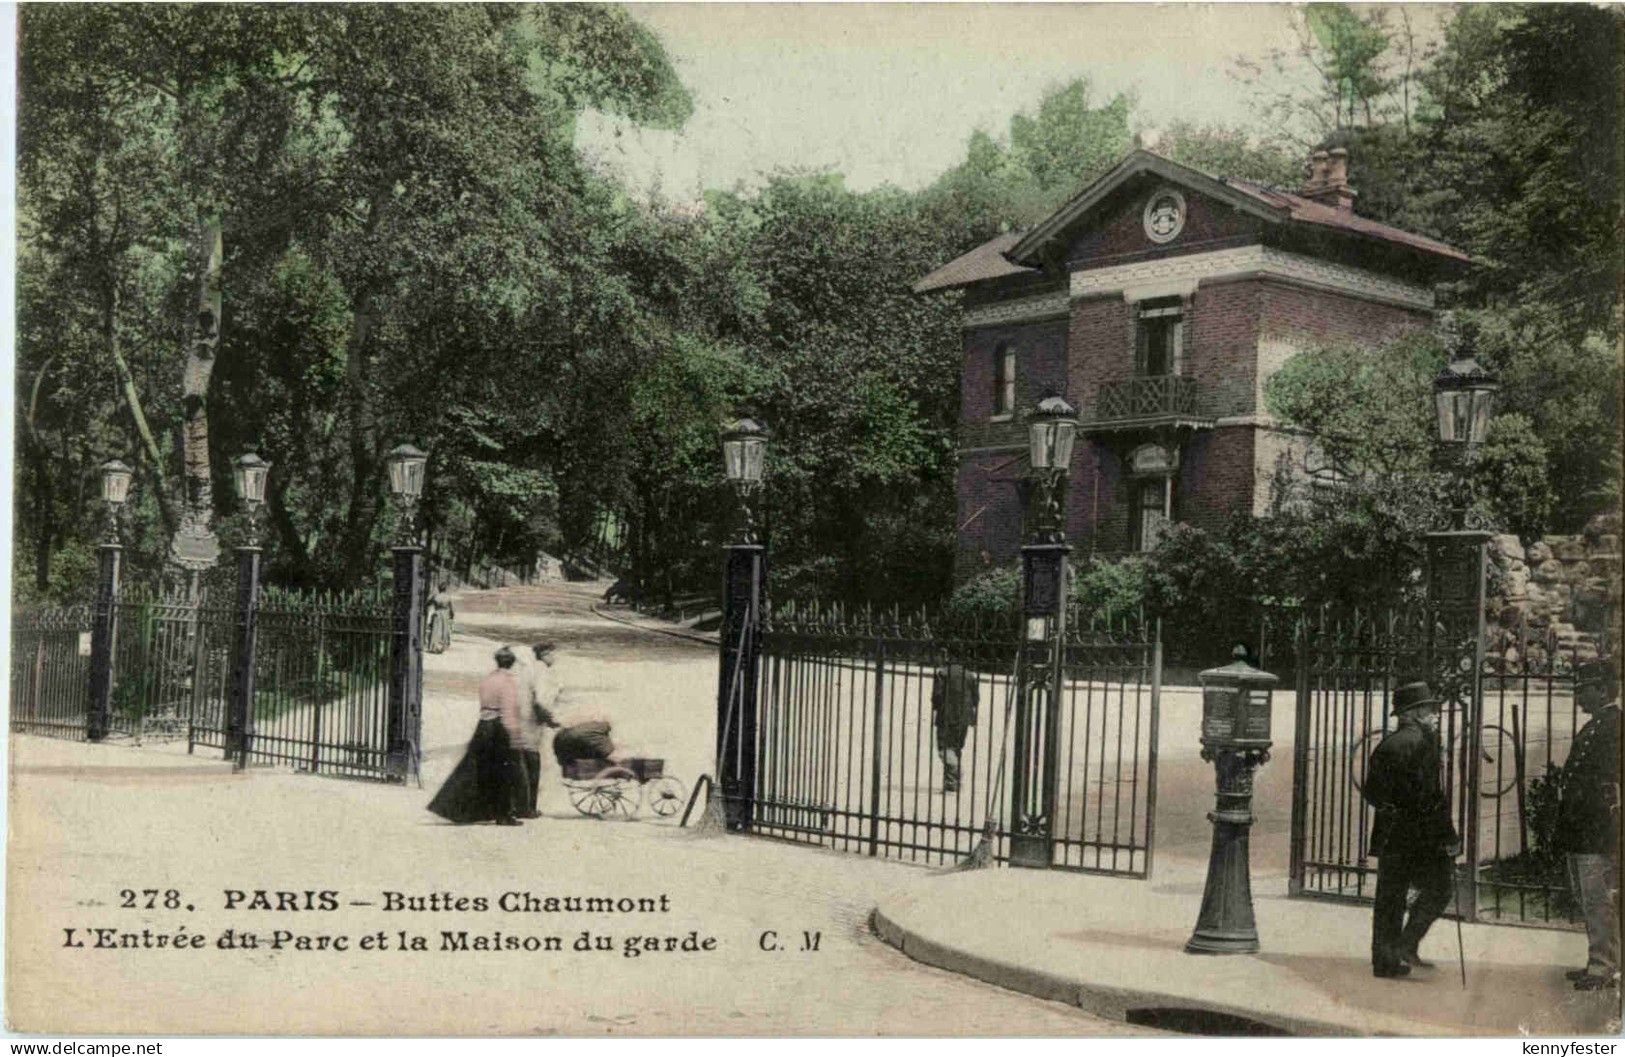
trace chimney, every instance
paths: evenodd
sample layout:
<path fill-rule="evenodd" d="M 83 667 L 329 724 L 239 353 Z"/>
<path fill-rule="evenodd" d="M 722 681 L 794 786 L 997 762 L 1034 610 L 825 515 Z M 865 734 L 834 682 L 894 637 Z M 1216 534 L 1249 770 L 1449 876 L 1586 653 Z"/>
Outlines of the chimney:
<path fill-rule="evenodd" d="M 1306 169 L 1307 181 L 1298 193 L 1303 197 L 1345 211 L 1351 211 L 1356 193 L 1349 185 L 1347 169 L 1348 151 L 1339 147 L 1328 150 L 1318 150 L 1313 153 Z"/>

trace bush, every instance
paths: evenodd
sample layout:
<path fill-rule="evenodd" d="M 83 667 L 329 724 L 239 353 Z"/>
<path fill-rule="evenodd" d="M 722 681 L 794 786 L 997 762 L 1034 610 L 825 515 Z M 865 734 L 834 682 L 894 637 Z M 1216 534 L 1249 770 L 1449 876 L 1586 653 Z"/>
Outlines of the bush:
<path fill-rule="evenodd" d="M 1086 619 L 1122 620 L 1136 617 L 1143 611 L 1146 595 L 1146 565 L 1140 558 L 1130 558 L 1114 562 L 1094 561 L 1072 567 L 1071 600 Z M 1018 564 L 988 570 L 960 586 L 949 599 L 945 613 L 951 621 L 992 625 L 1013 620 L 1020 603 L 1021 579 Z"/>
<path fill-rule="evenodd" d="M 1137 556 L 1115 561 L 1091 560 L 1080 569 L 1075 566 L 1071 592 L 1071 601 L 1087 614 L 1097 614 L 1104 619 L 1116 620 L 1137 616 L 1144 610 L 1147 598 L 1148 579 L 1145 561 Z"/>
<path fill-rule="evenodd" d="M 945 609 L 945 616 L 954 623 L 992 625 L 1013 620 L 1019 602 L 1020 588 L 1020 574 L 1018 566 L 1004 566 L 987 571 L 961 585 L 950 597 Z"/>

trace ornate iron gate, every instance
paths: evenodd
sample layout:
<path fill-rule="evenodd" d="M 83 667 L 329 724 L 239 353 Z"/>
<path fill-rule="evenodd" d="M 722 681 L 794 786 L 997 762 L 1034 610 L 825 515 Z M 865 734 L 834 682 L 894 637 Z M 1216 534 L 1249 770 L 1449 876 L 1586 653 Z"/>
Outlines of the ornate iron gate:
<path fill-rule="evenodd" d="M 1376 862 L 1368 856 L 1372 812 L 1360 795 L 1370 751 L 1393 726 L 1390 696 L 1395 687 L 1425 671 L 1441 700 L 1442 779 L 1464 847 L 1459 861 L 1464 918 L 1561 926 L 1575 921 L 1577 913 L 1560 857 L 1549 844 L 1556 771 L 1584 718 L 1573 701 L 1574 671 L 1581 659 L 1576 646 L 1518 630 L 1501 650 L 1487 654 L 1476 611 L 1466 612 L 1472 633 L 1460 636 L 1461 617 L 1421 604 L 1385 612 L 1320 611 L 1297 621 L 1291 650 L 1297 695 L 1289 888 L 1293 895 L 1362 901 L 1373 898 Z"/>
<path fill-rule="evenodd" d="M 990 831 L 996 859 L 1009 859 L 1015 741 L 1013 719 L 1023 676 L 1016 663 L 1021 641 L 1014 628 L 954 626 L 925 615 L 884 614 L 792 605 L 766 616 L 761 631 L 761 662 L 754 704 L 755 732 L 752 832 L 863 853 L 939 864 L 968 855 Z M 1143 876 L 1150 870 L 1155 780 L 1159 651 L 1142 623 L 1107 630 L 1076 621 L 1063 649 L 1059 695 L 1041 741 L 1029 747 L 1036 760 L 1052 753 L 1054 779 L 1040 811 L 1046 813 L 1057 867 Z M 952 661 L 972 671 L 978 689 L 977 717 L 960 750 L 958 788 L 948 789 L 932 708 L 935 671 Z"/>

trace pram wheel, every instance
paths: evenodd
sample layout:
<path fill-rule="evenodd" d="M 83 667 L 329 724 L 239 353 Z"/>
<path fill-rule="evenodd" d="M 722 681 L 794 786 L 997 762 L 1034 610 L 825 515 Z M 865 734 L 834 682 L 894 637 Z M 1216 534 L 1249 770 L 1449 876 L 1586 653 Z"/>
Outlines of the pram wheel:
<path fill-rule="evenodd" d="M 589 817 L 628 820 L 636 816 L 639 806 L 639 790 L 635 775 L 624 767 L 611 766 L 589 779 L 567 783 L 571 802 L 578 812 Z"/>
<path fill-rule="evenodd" d="M 684 801 L 684 787 L 675 777 L 665 776 L 651 780 L 644 788 L 644 798 L 647 805 L 654 814 L 663 818 L 674 816 L 682 808 Z"/>

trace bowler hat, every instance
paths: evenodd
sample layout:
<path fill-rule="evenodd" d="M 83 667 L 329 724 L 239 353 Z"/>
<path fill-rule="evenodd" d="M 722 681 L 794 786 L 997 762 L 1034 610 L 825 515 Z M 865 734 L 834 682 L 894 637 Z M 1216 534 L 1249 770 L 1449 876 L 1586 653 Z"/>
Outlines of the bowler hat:
<path fill-rule="evenodd" d="M 1576 671 L 1576 688 L 1599 684 L 1605 688 L 1618 687 L 1618 674 L 1614 661 L 1610 658 L 1602 658 L 1581 664 Z"/>
<path fill-rule="evenodd" d="M 1392 698 L 1392 712 L 1399 714 L 1426 705 L 1436 705 L 1439 701 L 1432 693 L 1427 683 L 1419 680 L 1401 685 L 1394 690 Z"/>

